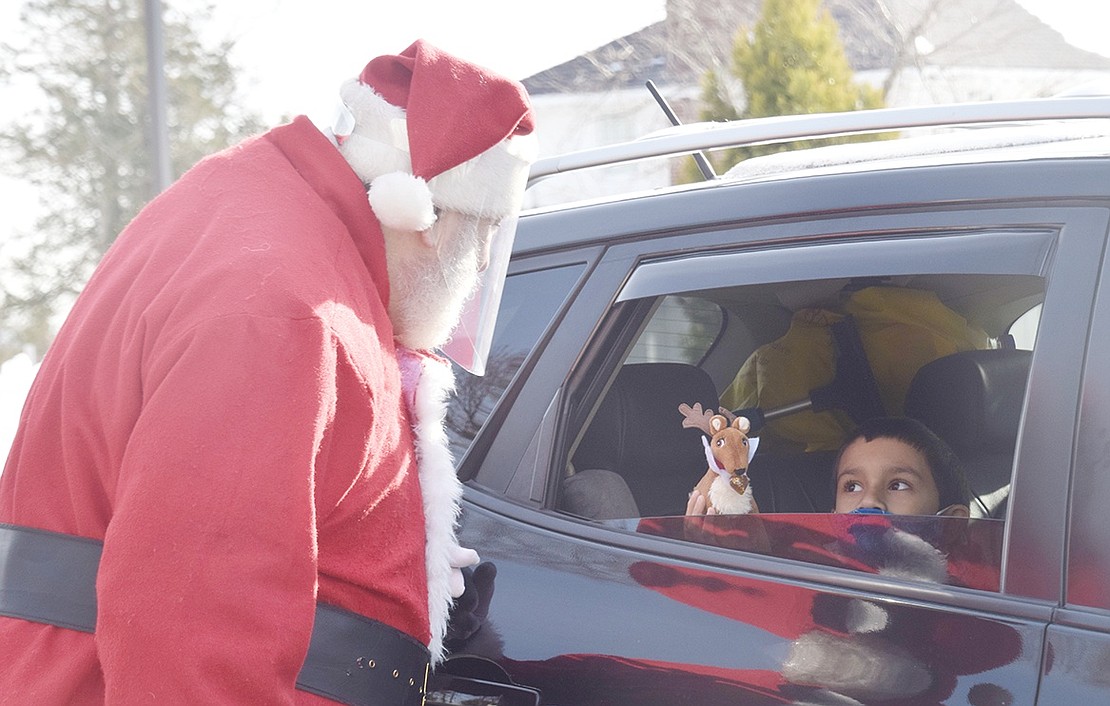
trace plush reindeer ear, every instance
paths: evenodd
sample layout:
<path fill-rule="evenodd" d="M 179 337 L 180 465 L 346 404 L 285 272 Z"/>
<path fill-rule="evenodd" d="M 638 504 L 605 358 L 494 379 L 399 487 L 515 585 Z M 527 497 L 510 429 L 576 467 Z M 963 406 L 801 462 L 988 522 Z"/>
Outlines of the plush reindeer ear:
<path fill-rule="evenodd" d="M 750 420 L 742 416 L 738 416 L 731 425 L 743 433 L 747 434 L 751 427 Z"/>
<path fill-rule="evenodd" d="M 709 421 L 710 430 L 713 435 L 728 427 L 728 420 L 723 415 L 714 415 Z"/>

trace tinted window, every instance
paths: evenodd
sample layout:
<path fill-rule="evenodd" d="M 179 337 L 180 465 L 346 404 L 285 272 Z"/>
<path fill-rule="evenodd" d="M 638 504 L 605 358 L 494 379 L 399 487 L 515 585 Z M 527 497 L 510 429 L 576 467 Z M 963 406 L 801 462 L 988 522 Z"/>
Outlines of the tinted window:
<path fill-rule="evenodd" d="M 485 376 L 475 376 L 456 366 L 456 393 L 450 400 L 446 421 L 447 433 L 454 458 L 459 461 L 527 356 L 538 340 L 584 269 L 584 264 L 571 265 L 510 275 L 506 281 Z"/>
<path fill-rule="evenodd" d="M 628 358 L 629 363 L 650 362 L 674 362 L 698 364 L 720 335 L 724 319 L 723 311 L 720 306 L 700 298 L 680 296 L 666 296 L 661 302 Z"/>

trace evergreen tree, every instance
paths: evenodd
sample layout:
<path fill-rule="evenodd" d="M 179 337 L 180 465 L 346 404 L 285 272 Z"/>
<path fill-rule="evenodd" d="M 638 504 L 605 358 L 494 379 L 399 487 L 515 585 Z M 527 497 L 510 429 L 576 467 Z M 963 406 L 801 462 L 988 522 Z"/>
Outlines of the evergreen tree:
<path fill-rule="evenodd" d="M 739 31 L 733 48 L 732 73 L 739 82 L 743 93 L 743 109 L 738 108 L 728 94 L 726 82 L 714 72 L 709 72 L 703 81 L 701 118 L 707 121 L 855 110 L 882 106 L 880 90 L 855 82 L 840 39 L 836 22 L 818 0 L 763 0 L 761 15 L 751 32 Z M 745 158 L 780 151 L 849 141 L 853 138 L 835 138 L 827 140 L 755 146 L 717 152 L 710 156 L 718 174 Z M 685 174 L 692 180 L 699 179 L 691 167 Z"/>
<path fill-rule="evenodd" d="M 150 136 L 143 3 L 136 0 L 27 0 L 21 15 L 22 47 L 0 47 L 0 80 L 9 85 L 35 86 L 42 107 L 0 128 L 0 155 L 14 175 L 36 186 L 45 206 L 32 231 L 17 233 L 9 248 L 13 251 L 0 274 L 0 361 L 28 343 L 42 353 L 53 335 L 51 320 L 77 293 L 118 233 L 154 193 L 154 176 L 147 147 Z M 200 38 L 190 18 L 167 8 L 164 20 L 165 68 L 172 170 L 175 177 L 205 155 L 218 150 L 259 129 L 259 119 L 235 106 L 235 73 L 228 60 L 230 41 L 209 47 Z"/>

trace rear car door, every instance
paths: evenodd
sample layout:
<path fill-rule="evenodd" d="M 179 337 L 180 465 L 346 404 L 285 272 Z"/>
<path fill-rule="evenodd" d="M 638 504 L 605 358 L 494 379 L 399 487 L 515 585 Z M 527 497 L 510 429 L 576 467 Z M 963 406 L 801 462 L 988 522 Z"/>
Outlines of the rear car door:
<path fill-rule="evenodd" d="M 1044 703 L 1102 703 L 1110 699 L 1110 598 L 1110 524 L 1106 520 L 1105 502 L 1110 493 L 1110 370 L 1110 352 L 1110 275 L 1104 261 L 1098 287 L 1098 302 L 1093 315 L 1089 336 L 1083 341 L 1087 348 L 1082 377 L 1074 451 L 1072 484 L 1068 490 L 1068 533 L 1066 539 L 1066 566 L 1063 604 L 1048 631 L 1041 698 Z"/>
<path fill-rule="evenodd" d="M 496 578 L 483 585 L 482 626 L 454 644 L 457 652 L 481 655 L 501 664 L 517 682 L 539 688 L 546 703 L 602 704 L 747 703 L 1036 703 L 1047 627 L 1062 595 L 1066 506 L 1082 362 L 1106 221 L 1104 209 L 1025 194 L 1034 170 L 991 171 L 985 166 L 958 173 L 919 173 L 904 179 L 874 174 L 798 187 L 727 188 L 538 218 L 532 238 L 542 240 L 544 227 L 562 231 L 562 260 L 584 262 L 584 277 L 480 433 L 460 470 L 468 480 L 460 537 L 496 569 Z M 839 520 L 817 513 L 722 519 L 709 532 L 691 531 L 691 521 L 645 513 L 623 518 L 587 519 L 565 507 L 565 480 L 581 471 L 574 461 L 602 404 L 666 296 L 726 301 L 732 293 L 741 298 L 740 314 L 833 284 L 876 280 L 897 285 L 931 283 L 958 293 L 998 329 L 998 320 L 1026 304 L 1042 306 L 1018 408 L 1000 518 L 983 518 L 975 526 L 982 554 L 958 567 L 951 554 L 941 572 L 956 581 L 909 571 L 882 571 Z M 759 330 L 773 315 L 748 320 L 754 330 L 741 333 L 722 322 L 721 340 L 746 354 L 772 334 Z M 728 380 L 720 354 L 708 349 L 692 366 L 709 374 L 720 393 Z M 604 248 L 576 254 L 576 242 L 596 243 L 616 219 L 621 225 Z M 726 214 L 713 224 L 682 222 L 696 213 Z M 769 533 L 770 543 L 759 546 L 748 540 L 756 532 Z M 904 204 L 893 195 L 922 194 L 920 202 Z M 614 438 L 613 445 L 649 442 Z"/>

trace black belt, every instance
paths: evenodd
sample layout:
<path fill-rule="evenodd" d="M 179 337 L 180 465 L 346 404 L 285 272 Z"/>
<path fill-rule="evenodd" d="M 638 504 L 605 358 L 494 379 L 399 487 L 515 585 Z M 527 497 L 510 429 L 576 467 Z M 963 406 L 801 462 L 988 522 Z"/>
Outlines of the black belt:
<path fill-rule="evenodd" d="M 296 683 L 298 688 L 350 706 L 418 706 L 422 704 L 429 664 L 428 648 L 402 632 L 377 621 L 334 606 L 318 604 L 309 649 Z M 69 535 L 0 523 L 0 614 L 89 633 L 94 633 L 97 609 L 95 583 L 102 547 L 101 542 Z"/>

